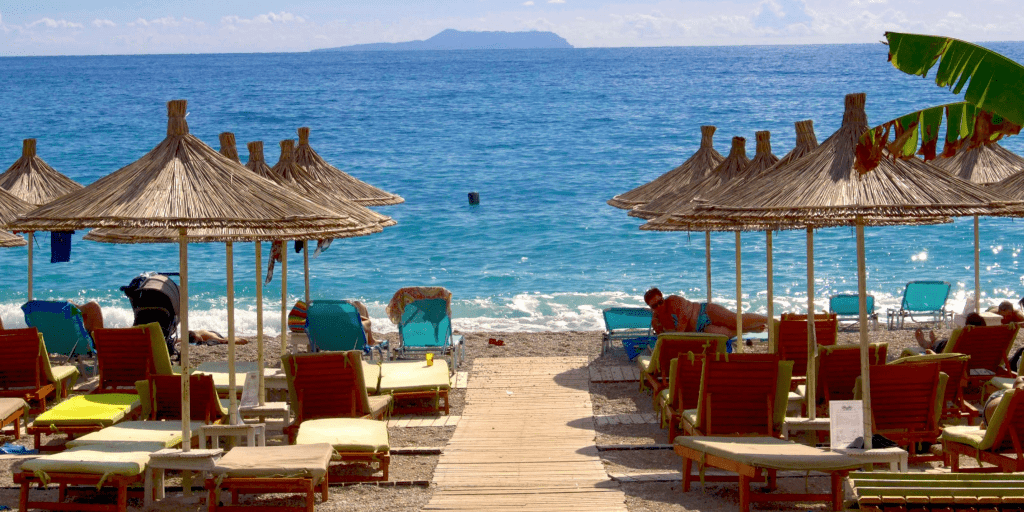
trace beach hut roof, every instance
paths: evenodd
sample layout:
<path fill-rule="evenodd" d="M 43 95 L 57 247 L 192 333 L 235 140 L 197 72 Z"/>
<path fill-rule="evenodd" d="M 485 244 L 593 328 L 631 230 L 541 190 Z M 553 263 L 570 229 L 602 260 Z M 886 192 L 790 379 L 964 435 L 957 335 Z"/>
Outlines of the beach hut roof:
<path fill-rule="evenodd" d="M 220 153 L 226 157 L 236 162 L 240 163 L 239 155 L 237 150 L 236 141 L 234 134 L 230 132 L 224 132 L 219 135 L 220 147 Z"/>
<path fill-rule="evenodd" d="M 697 181 L 663 194 L 644 205 L 638 206 L 629 212 L 629 216 L 645 219 L 653 219 L 688 203 L 700 195 L 708 193 L 715 189 L 731 182 L 746 175 L 746 169 L 750 166 L 751 160 L 746 156 L 745 141 L 744 137 L 734 137 L 729 155 L 706 176 Z M 766 149 L 770 155 L 770 144 L 759 149 Z"/>
<path fill-rule="evenodd" d="M 83 188 L 26 214 L 12 223 L 11 228 L 18 231 L 71 230 L 90 227 L 169 228 L 179 229 L 218 228 L 261 228 L 274 230 L 276 239 L 298 236 L 303 233 L 333 230 L 359 234 L 380 229 L 376 224 L 361 222 L 345 211 L 330 210 L 311 203 L 295 193 L 257 176 L 214 150 L 189 133 L 185 117 L 187 104 L 183 99 L 168 102 L 167 137 L 142 158 Z"/>
<path fill-rule="evenodd" d="M 898 220 L 900 224 L 926 224 L 950 216 L 987 215 L 1006 211 L 1006 200 L 917 159 L 903 160 L 884 159 L 876 169 L 862 174 L 854 168 L 854 149 L 858 139 L 868 128 L 864 106 L 865 94 L 848 94 L 842 127 L 811 153 L 786 168 L 750 181 L 727 195 L 717 197 L 712 204 L 696 207 L 700 215 L 743 221 L 799 223 L 816 226 L 854 225 L 858 217 L 866 225 L 888 224 Z M 670 224 L 676 221 L 669 218 L 658 221 Z"/>
<path fill-rule="evenodd" d="M 713 148 L 713 135 L 717 129 L 713 126 L 708 125 L 700 127 L 702 137 L 698 150 L 678 167 L 660 176 L 654 180 L 615 197 L 607 201 L 609 205 L 617 208 L 630 210 L 639 205 L 643 205 L 666 193 L 671 193 L 682 187 L 705 177 L 722 162 L 725 158 Z"/>
<path fill-rule="evenodd" d="M 298 130 L 299 141 L 295 151 L 295 159 L 297 163 L 307 170 L 310 176 L 317 184 L 321 188 L 330 193 L 355 202 L 364 206 L 379 206 L 399 204 L 405 202 L 401 196 L 387 192 L 362 181 L 342 171 L 331 165 L 312 149 L 309 143 L 310 128 L 301 126 Z"/>
<path fill-rule="evenodd" d="M 40 158 L 36 153 L 36 139 L 23 139 L 23 155 L 0 176 L 0 187 L 22 200 L 34 206 L 42 205 L 69 193 L 83 188 L 83 186 L 57 171 Z"/>
<path fill-rule="evenodd" d="M 997 183 L 1019 172 L 1024 171 L 1024 158 L 1003 147 L 997 141 L 973 146 L 965 146 L 952 157 L 935 159 L 932 163 L 941 168 L 964 180 L 979 184 Z"/>
<path fill-rule="evenodd" d="M 307 169 L 296 161 L 294 141 L 290 139 L 280 141 L 281 151 L 279 161 L 271 168 L 271 172 L 279 178 L 283 185 L 298 193 L 303 197 L 319 205 L 329 209 L 341 209 L 363 222 L 370 222 L 378 224 L 382 228 L 397 224 L 392 218 L 369 209 L 339 195 L 325 187 L 322 183 L 314 179 Z"/>

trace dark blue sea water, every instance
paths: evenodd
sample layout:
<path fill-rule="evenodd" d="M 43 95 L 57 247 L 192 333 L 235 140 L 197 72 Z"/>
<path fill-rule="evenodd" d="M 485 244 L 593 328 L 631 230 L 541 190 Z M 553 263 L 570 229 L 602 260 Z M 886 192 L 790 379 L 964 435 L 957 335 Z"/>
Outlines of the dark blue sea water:
<path fill-rule="evenodd" d="M 601 307 L 640 303 L 647 286 L 704 297 L 703 234 L 640 232 L 640 222 L 604 202 L 675 167 L 697 149 L 700 124 L 717 124 L 716 147 L 725 154 L 731 136 L 746 136 L 751 157 L 755 130 L 771 130 L 774 152 L 780 156 L 793 147 L 795 120 L 813 119 L 820 142 L 840 126 L 844 94 L 866 91 L 869 121 L 880 122 L 918 108 L 957 100 L 932 82 L 895 71 L 886 61 L 886 47 L 878 45 L 484 51 L 0 58 L 0 170 L 20 157 L 22 138 L 38 138 L 38 154 L 57 169 L 85 185 L 139 158 L 165 137 L 167 100 L 188 99 L 190 131 L 217 149 L 219 132 L 235 132 L 245 162 L 245 142 L 264 140 L 268 162 L 277 161 L 277 143 L 309 125 L 313 147 L 332 164 L 363 180 L 406 198 L 404 205 L 377 208 L 399 223 L 374 236 L 338 241 L 311 265 L 312 297 L 358 298 L 370 303 L 377 327 L 389 328 L 382 308 L 397 287 L 441 284 L 454 292 L 456 328 L 542 330 L 599 329 Z M 972 220 L 962 219 L 951 225 L 867 229 L 869 289 L 881 306 L 893 305 L 911 279 L 940 278 L 951 282 L 961 304 L 964 290 L 973 288 Z M 82 241 L 78 232 L 71 263 L 49 264 L 48 237 L 37 242 L 35 298 L 99 300 L 111 325 L 131 322 L 129 304 L 117 288 L 144 270 L 177 271 L 177 247 L 172 245 L 112 246 Z M 982 219 L 982 288 L 988 302 L 1024 294 L 1020 261 L 1024 224 L 1010 220 Z M 190 247 L 191 326 L 220 329 L 225 326 L 224 244 L 196 244 Z M 853 229 L 818 230 L 815 248 L 815 292 L 823 308 L 830 293 L 856 290 Z M 799 230 L 775 235 L 776 311 L 800 309 L 806 296 L 805 233 Z M 26 292 L 26 250 L 0 250 L 0 315 L 6 325 L 19 325 Z M 748 309 L 765 310 L 764 234 L 750 232 L 743 241 L 743 287 Z M 253 244 L 236 244 L 235 272 L 241 332 L 255 331 Z M 733 234 L 713 235 L 715 300 L 734 305 L 735 281 Z M 277 332 L 280 275 L 267 289 L 267 330 Z M 289 263 L 289 303 L 302 296 L 301 258 L 293 253 Z M 1015 60 L 1024 62 L 1024 42 L 990 45 Z M 480 206 L 467 205 L 467 192 L 480 192 Z M 1004 145 L 1020 153 L 1023 143 L 1009 138 Z"/>

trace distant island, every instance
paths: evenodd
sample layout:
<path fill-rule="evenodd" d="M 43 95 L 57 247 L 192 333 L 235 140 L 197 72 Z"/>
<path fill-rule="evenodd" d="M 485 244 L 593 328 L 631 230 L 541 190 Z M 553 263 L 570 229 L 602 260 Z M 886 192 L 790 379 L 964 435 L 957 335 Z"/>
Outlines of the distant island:
<path fill-rule="evenodd" d="M 491 49 L 531 49 L 574 48 L 565 39 L 552 32 L 533 31 L 517 32 L 493 31 L 462 31 L 447 29 L 428 39 L 395 43 L 371 43 L 323 49 L 311 50 L 315 52 L 351 51 L 395 51 L 418 50 L 468 50 Z"/>

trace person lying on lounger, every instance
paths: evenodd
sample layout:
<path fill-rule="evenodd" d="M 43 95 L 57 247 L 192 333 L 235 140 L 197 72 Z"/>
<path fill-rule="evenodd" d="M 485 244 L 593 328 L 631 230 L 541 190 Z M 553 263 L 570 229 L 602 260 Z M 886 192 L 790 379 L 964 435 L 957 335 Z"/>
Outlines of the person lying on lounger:
<path fill-rule="evenodd" d="M 949 338 L 939 339 L 938 340 L 933 330 L 929 332 L 929 339 L 925 338 L 922 329 L 918 328 L 914 334 L 916 341 L 926 353 L 931 354 L 942 353 Z M 980 326 L 985 326 L 986 323 L 983 317 L 977 313 L 969 313 L 965 319 L 965 325 Z"/>
<path fill-rule="evenodd" d="M 1007 324 L 1013 322 L 1024 322 L 1024 314 L 1016 310 L 1010 301 L 1004 301 L 999 304 L 996 312 L 1001 316 L 1001 324 Z"/>
<path fill-rule="evenodd" d="M 644 300 L 652 311 L 651 329 L 657 334 L 664 332 L 703 332 L 726 335 L 731 337 L 736 335 L 736 313 L 718 304 L 691 302 L 678 295 L 664 296 L 658 288 L 652 288 L 645 293 Z M 747 312 L 742 317 L 742 328 L 743 332 L 762 331 L 767 327 L 767 316 Z"/>
<path fill-rule="evenodd" d="M 228 339 L 219 333 L 213 331 L 203 330 L 189 330 L 189 342 L 192 344 L 202 344 L 209 345 L 226 344 L 228 343 Z M 236 337 L 235 344 L 242 345 L 249 343 L 247 339 L 240 338 Z"/>
<path fill-rule="evenodd" d="M 982 428 L 986 428 L 1003 397 L 1003 396 L 1007 390 L 1003 389 L 994 392 L 989 396 L 984 405 L 983 410 Z M 1014 382 L 1012 388 L 1016 390 L 1024 389 L 1024 376 L 1018 376 Z"/>

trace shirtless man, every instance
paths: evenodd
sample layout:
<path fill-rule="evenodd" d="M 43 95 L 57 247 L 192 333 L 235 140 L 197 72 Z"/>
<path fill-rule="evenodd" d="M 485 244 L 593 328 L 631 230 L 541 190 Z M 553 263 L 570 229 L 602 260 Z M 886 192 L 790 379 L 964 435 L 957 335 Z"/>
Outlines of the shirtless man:
<path fill-rule="evenodd" d="M 678 295 L 671 295 L 665 298 L 659 289 L 653 288 L 645 293 L 644 300 L 652 311 L 652 330 L 657 334 L 664 332 L 705 332 L 725 335 L 731 337 L 736 335 L 736 313 L 716 304 L 691 302 Z M 764 330 L 767 325 L 767 316 L 747 312 L 743 317 L 742 331 L 747 332 Z"/>

